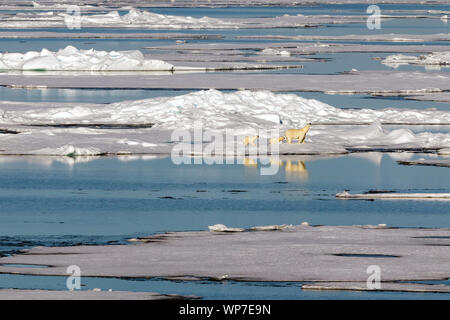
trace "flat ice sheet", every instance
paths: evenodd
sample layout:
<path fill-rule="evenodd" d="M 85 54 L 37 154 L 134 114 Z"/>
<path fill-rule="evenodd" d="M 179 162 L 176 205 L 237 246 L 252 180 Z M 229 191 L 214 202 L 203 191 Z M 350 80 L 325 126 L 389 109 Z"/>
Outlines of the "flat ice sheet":
<path fill-rule="evenodd" d="M 319 41 L 323 40 L 344 41 L 357 41 L 380 42 L 420 42 L 443 41 L 449 41 L 450 37 L 450 34 L 397 34 L 393 33 L 391 34 L 383 34 L 345 35 L 298 35 L 294 36 L 276 35 L 259 35 L 239 36 L 236 38 L 249 40 L 262 39 L 269 39 L 273 40 L 277 39 L 282 40 L 315 40 Z"/>
<path fill-rule="evenodd" d="M 146 292 L 111 291 L 113 292 L 105 291 L 94 291 L 90 290 L 76 291 L 37 290 L 4 289 L 0 289 L 0 300 L 168 300 L 188 298 L 176 295 L 164 295 L 156 293 Z"/>
<path fill-rule="evenodd" d="M 431 284 L 407 283 L 401 283 L 383 283 L 382 287 L 380 291 L 420 292 L 450 293 L 450 286 L 445 285 Z M 302 290 L 338 290 L 361 291 L 373 291 L 373 289 L 369 289 L 366 282 L 317 282 L 317 283 L 302 285 Z"/>
<path fill-rule="evenodd" d="M 372 265 L 380 266 L 382 286 L 398 281 L 441 280 L 450 277 L 449 243 L 450 229 L 393 229 L 383 226 L 308 226 L 304 225 L 291 227 L 276 231 L 251 231 L 231 233 L 210 232 L 206 231 L 169 233 L 148 237 L 133 245 L 54 247 L 38 247 L 28 251 L 23 254 L 0 258 L 0 263 L 49 265 L 49 268 L 21 268 L 0 266 L 0 272 L 41 275 L 64 275 L 68 265 L 77 264 L 85 276 L 126 277 L 186 277 L 256 281 L 297 281 L 328 282 L 332 281 L 351 282 L 365 282 L 368 277 L 367 268 Z M 403 290 L 409 289 L 406 283 Z"/>
<path fill-rule="evenodd" d="M 78 32 L 80 33 L 72 32 L 63 33 L 59 32 L 35 31 L 23 32 L 15 31 L 13 32 L 0 32 L 0 38 L 7 39 L 62 39 L 60 38 L 69 39 L 164 39 L 187 40 L 191 39 L 202 40 L 218 40 L 223 38 L 223 35 L 213 34 L 199 34 L 177 33 L 118 33 Z"/>
<path fill-rule="evenodd" d="M 314 75 L 302 74 L 260 74 L 235 74 L 231 73 L 217 74 L 195 74 L 151 75 L 134 75 L 112 76 L 98 75 L 80 76 L 48 76 L 44 74 L 37 76 L 0 74 L 0 86 L 40 88 L 104 88 L 127 89 L 135 88 L 142 89 L 159 89 L 169 87 L 173 89 L 252 89 L 265 89 L 275 91 L 313 91 L 331 93 L 370 93 L 385 94 L 389 93 L 410 94 L 438 92 L 450 90 L 450 74 L 443 73 L 438 75 L 432 73 L 418 72 L 371 71 L 356 71 L 347 73 L 332 75 L 318 74 Z"/>
<path fill-rule="evenodd" d="M 399 160 L 398 163 L 404 165 L 418 165 L 429 166 L 446 167 L 450 167 L 450 159 L 431 160 L 429 159 L 420 159 L 418 160 L 413 161 L 407 160 Z"/>
<path fill-rule="evenodd" d="M 426 101 L 445 102 L 450 102 L 450 93 L 448 92 L 442 92 L 440 93 L 431 93 L 424 95 L 417 94 L 417 95 L 406 96 L 405 99 L 422 101 Z"/>
<path fill-rule="evenodd" d="M 383 52 L 424 53 L 444 51 L 448 51 L 450 47 L 443 45 L 439 45 L 407 44 L 403 45 L 391 44 L 365 44 L 343 43 L 329 43 L 325 42 L 315 43 L 284 42 L 258 43 L 245 43 L 238 42 L 234 43 L 184 43 L 173 45 L 149 46 L 143 48 L 151 51 L 158 50 L 171 51 L 185 53 L 191 52 L 200 53 L 207 53 L 221 55 L 231 54 L 239 50 L 248 54 L 260 54 L 266 49 L 273 49 L 286 51 L 293 55 L 295 54 L 300 55 L 320 53 L 347 52 Z M 331 38 L 327 40 L 340 40 Z M 448 36 L 447 40 L 450 40 Z"/>
<path fill-rule="evenodd" d="M 341 199 L 398 199 L 402 200 L 411 199 L 409 200 L 426 199 L 450 200 L 450 193 L 399 193 L 395 192 L 389 193 L 372 193 L 356 194 L 352 194 L 346 191 L 336 194 L 336 198 Z"/>

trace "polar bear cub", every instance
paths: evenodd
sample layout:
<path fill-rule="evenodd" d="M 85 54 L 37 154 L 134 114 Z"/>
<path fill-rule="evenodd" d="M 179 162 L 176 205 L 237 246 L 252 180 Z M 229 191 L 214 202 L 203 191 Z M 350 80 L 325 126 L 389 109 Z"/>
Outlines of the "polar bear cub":
<path fill-rule="evenodd" d="M 284 136 L 280 136 L 282 137 L 278 137 L 270 138 L 269 143 L 272 144 L 276 144 L 281 142 L 286 139 L 285 138 Z"/>

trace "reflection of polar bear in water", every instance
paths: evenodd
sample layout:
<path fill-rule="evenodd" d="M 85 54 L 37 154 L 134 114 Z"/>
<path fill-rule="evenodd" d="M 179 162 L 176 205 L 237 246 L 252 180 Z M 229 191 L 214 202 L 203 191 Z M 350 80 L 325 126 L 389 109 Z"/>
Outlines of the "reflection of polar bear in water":
<path fill-rule="evenodd" d="M 288 144 L 291 144 L 293 140 L 298 140 L 299 145 L 300 144 L 303 143 L 306 137 L 306 135 L 309 130 L 311 126 L 311 123 L 308 123 L 304 128 L 300 129 L 290 129 L 285 132 L 285 137 L 287 141 Z"/>

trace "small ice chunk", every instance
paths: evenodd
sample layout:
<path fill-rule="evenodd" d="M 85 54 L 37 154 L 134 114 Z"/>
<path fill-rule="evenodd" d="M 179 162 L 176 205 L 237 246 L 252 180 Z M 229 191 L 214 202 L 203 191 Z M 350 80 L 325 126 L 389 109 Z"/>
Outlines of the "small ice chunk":
<path fill-rule="evenodd" d="M 362 228 L 365 229 L 386 229 L 388 228 L 387 224 L 380 224 L 376 225 L 357 225 L 357 226 Z"/>
<path fill-rule="evenodd" d="M 289 227 L 289 225 L 284 224 L 282 225 L 275 225 L 261 226 L 257 226 L 250 228 L 251 230 L 258 231 L 270 231 L 279 230 L 283 230 Z"/>
<path fill-rule="evenodd" d="M 279 50 L 271 48 L 266 48 L 260 52 L 260 54 L 265 55 L 282 56 L 288 57 L 292 54 L 288 51 L 284 50 Z"/>
<path fill-rule="evenodd" d="M 215 224 L 217 225 L 209 226 L 208 227 L 209 231 L 214 232 L 242 232 L 246 229 L 240 228 L 230 228 L 222 224 Z"/>

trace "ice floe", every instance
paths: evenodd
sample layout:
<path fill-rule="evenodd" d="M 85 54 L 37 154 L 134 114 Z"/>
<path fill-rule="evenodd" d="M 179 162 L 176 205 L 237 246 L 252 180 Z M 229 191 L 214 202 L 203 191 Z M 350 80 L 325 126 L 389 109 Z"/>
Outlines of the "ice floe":
<path fill-rule="evenodd" d="M 173 29 L 220 29 L 257 28 L 273 28 L 288 27 L 292 28 L 307 27 L 323 24 L 364 23 L 366 18 L 365 16 L 320 15 L 312 16 L 305 16 L 300 14 L 271 17 L 229 18 L 224 18 L 220 19 L 205 16 L 200 18 L 188 16 L 159 14 L 149 11 L 130 8 L 128 13 L 122 15 L 116 10 L 107 13 L 87 14 L 80 15 L 79 22 L 81 27 L 103 27 L 126 28 Z M 64 27 L 66 22 L 73 21 L 73 16 L 67 12 L 47 12 L 17 13 L 13 15 L 7 15 L 1 18 L 0 27 L 9 28 Z M 28 18 L 23 20 L 24 15 Z"/>
<path fill-rule="evenodd" d="M 0 289 L 0 300 L 152 300 L 195 299 L 201 297 L 191 296 L 182 296 L 174 294 L 162 294 L 150 292 L 113 291 L 111 290 L 105 291 L 93 289 L 94 290 L 75 290 L 71 291 L 67 290 L 63 291 L 53 290 L 39 290 L 35 289 L 31 290 L 17 289 Z"/>
<path fill-rule="evenodd" d="M 315 124 L 326 124 L 395 123 L 399 124 L 450 123 L 450 111 L 432 109 L 424 110 L 386 108 L 388 109 L 340 109 L 314 99 L 306 99 L 294 94 L 279 94 L 264 90 L 254 91 L 244 90 L 228 93 L 210 89 L 172 97 L 161 97 L 108 104 L 71 104 L 66 107 L 53 104 L 42 104 L 34 109 L 32 104 L 28 104 L 17 110 L 17 104 L 0 104 L 2 115 L 0 123 L 25 125 L 48 124 L 92 123 L 137 125 L 150 123 L 161 129 L 170 129 L 183 128 L 192 129 L 195 121 L 202 120 L 203 129 L 215 130 L 236 128 L 245 129 L 242 133 L 247 133 L 251 129 L 260 129 L 299 127 L 308 122 Z M 386 138 L 397 143 L 406 143 L 414 139 L 414 134 L 405 128 L 390 132 Z M 380 136 L 381 128 L 377 125 L 369 130 L 361 129 L 351 134 L 355 139 L 359 137 L 373 138 Z"/>
<path fill-rule="evenodd" d="M 75 157 L 80 156 L 98 155 L 102 153 L 98 148 L 83 148 L 75 147 L 71 145 L 64 145 L 64 146 L 54 149 L 56 148 L 45 148 L 32 151 L 33 154 L 40 155 L 62 155 Z"/>
<path fill-rule="evenodd" d="M 324 40 L 339 41 L 356 41 L 379 42 L 420 42 L 443 41 L 448 41 L 450 38 L 450 34 L 445 33 L 437 34 L 400 34 L 393 33 L 389 34 L 368 34 L 334 35 L 295 35 L 291 36 L 285 35 L 251 35 L 239 36 L 236 38 L 251 40 L 259 39 L 298 40 L 313 40 L 320 41 Z"/>
<path fill-rule="evenodd" d="M 437 77 L 435 73 L 425 72 L 376 71 L 354 71 L 337 74 L 324 74 L 280 73 L 264 74 L 242 73 L 238 75 L 229 73 L 206 73 L 202 72 L 186 74 L 160 71 L 162 75 L 148 74 L 111 76 L 100 74 L 79 75 L 75 77 L 67 75 L 53 75 L 42 73 L 37 76 L 4 74 L 0 74 L 0 85 L 18 88 L 37 88 L 41 87 L 54 88 L 110 88 L 115 89 L 136 88 L 140 89 L 153 88 L 158 89 L 162 88 L 181 89 L 185 90 L 190 89 L 243 89 L 258 90 L 265 89 L 273 91 L 315 91 L 333 94 L 352 94 L 356 93 L 385 94 L 400 94 L 405 95 L 433 93 L 450 90 L 450 73 L 441 73 Z"/>
<path fill-rule="evenodd" d="M 80 50 L 72 46 L 69 46 L 56 52 L 52 52 L 44 48 L 41 52 L 31 51 L 23 54 L 19 53 L 0 53 L 0 70 L 55 70 L 78 71 L 126 71 L 133 70 L 154 71 L 170 71 L 174 69 L 173 65 L 160 60 L 145 59 L 144 55 L 139 51 L 98 51 L 93 49 L 87 50 Z"/>
<path fill-rule="evenodd" d="M 6 32 L 0 32 L 0 38 L 11 39 L 38 39 L 42 38 L 49 39 L 61 39 L 62 36 L 65 39 L 159 39 L 192 40 L 219 40 L 225 38 L 221 35 L 217 34 L 205 34 L 177 33 L 173 32 L 169 33 L 140 33 L 128 32 L 124 33 L 110 32 L 73 32 L 61 34 L 60 32 L 42 31 L 28 31 L 24 32 L 18 31 L 8 31 Z"/>
<path fill-rule="evenodd" d="M 382 63 L 393 68 L 397 68 L 402 65 L 412 64 L 416 65 L 429 66 L 446 66 L 450 65 L 450 51 L 446 51 L 444 52 L 436 52 L 425 55 L 416 56 L 402 55 L 404 54 L 393 55 L 389 56 L 382 60 Z"/>
<path fill-rule="evenodd" d="M 408 282 L 404 283 L 401 282 L 397 283 L 383 283 L 381 288 L 383 291 L 402 292 L 421 292 L 446 293 L 450 293 L 450 286 L 446 285 L 436 284 L 416 283 Z M 302 290 L 338 290 L 361 291 L 372 291 L 375 290 L 367 286 L 367 282 L 347 282 L 343 283 L 337 282 L 316 282 L 318 283 L 306 284 L 302 285 Z"/>
<path fill-rule="evenodd" d="M 240 228 L 231 228 L 226 226 L 222 224 L 215 224 L 217 225 L 208 226 L 209 231 L 214 232 L 242 232 L 246 229 Z"/>
<path fill-rule="evenodd" d="M 286 129 L 303 127 L 308 121 L 313 124 L 303 144 L 292 144 L 282 143 L 277 146 L 280 154 L 346 153 L 351 148 L 371 148 L 396 150 L 424 148 L 442 149 L 450 147 L 450 133 L 416 132 L 403 128 L 388 130 L 380 123 L 408 123 L 412 124 L 435 123 L 450 123 L 450 112 L 437 110 L 390 109 L 340 109 L 313 99 L 306 99 L 293 94 L 278 94 L 268 91 L 239 91 L 226 93 L 215 90 L 206 90 L 173 97 L 162 97 L 133 101 L 127 101 L 109 104 L 72 104 L 65 105 L 50 103 L 33 104 L 27 103 L 10 103 L 4 102 L 0 104 L 0 125 L 7 131 L 0 135 L 2 154 L 94 155 L 110 153 L 115 154 L 140 154 L 171 153 L 172 130 L 181 129 L 191 132 L 200 126 L 203 134 L 209 132 L 222 136 L 226 133 L 236 137 L 236 149 L 205 139 L 199 149 L 189 141 L 184 141 L 193 154 L 208 154 L 207 150 L 212 148 L 215 154 L 257 154 L 271 136 L 282 136 Z M 257 146 L 245 146 L 242 142 L 243 136 L 260 134 Z"/>
<path fill-rule="evenodd" d="M 208 278 L 219 279 L 225 277 L 231 280 L 266 281 L 299 281 L 338 282 L 341 287 L 350 282 L 367 282 L 367 267 L 374 264 L 378 265 L 383 271 L 381 287 L 407 280 L 411 281 L 447 279 L 450 275 L 450 262 L 448 258 L 449 229 L 401 228 L 388 228 L 384 226 L 369 228 L 358 226 L 293 226 L 287 229 L 274 232 L 254 231 L 234 232 L 224 236 L 208 231 L 166 233 L 147 237 L 146 240 L 129 245 L 50 247 L 39 247 L 28 250 L 26 254 L 21 254 L 0 258 L 0 264 L 51 264 L 52 268 L 23 268 L 1 265 L 0 272 L 39 275 L 66 275 L 67 265 L 76 264 L 82 269 L 85 276 L 120 277 L 183 277 Z M 405 284 L 401 290 L 413 289 Z"/>
<path fill-rule="evenodd" d="M 423 159 L 413 161 L 405 160 L 396 161 L 400 164 L 405 165 L 418 165 L 427 166 L 446 167 L 450 167 L 450 160 L 446 159 L 437 160 Z"/>
<path fill-rule="evenodd" d="M 250 228 L 250 230 L 257 231 L 272 231 L 283 230 L 294 226 L 290 225 L 282 224 L 284 225 L 277 225 L 259 226 L 255 226 Z"/>
<path fill-rule="evenodd" d="M 407 100 L 411 100 L 426 101 L 445 102 L 450 102 L 450 93 L 448 92 L 441 92 L 437 93 L 429 93 L 425 95 L 415 94 L 417 95 L 405 96 L 406 101 Z"/>
<path fill-rule="evenodd" d="M 269 48 L 265 48 L 267 49 L 263 49 L 260 53 L 262 55 L 270 55 L 289 56 L 291 55 L 289 51 L 285 50 L 280 50 Z"/>
<path fill-rule="evenodd" d="M 175 71 L 186 72 L 195 72 L 225 70 L 250 70 L 273 69 L 294 68 L 303 67 L 300 65 L 295 66 L 289 65 L 285 66 L 269 64 L 253 64 L 237 62 L 232 63 L 220 62 L 213 63 L 204 61 L 190 62 L 184 62 L 184 66 L 177 66 L 159 59 L 151 59 L 138 50 L 126 51 L 98 51 L 93 49 L 85 50 L 80 50 L 72 46 L 68 46 L 55 52 L 44 49 L 41 52 L 31 51 L 24 53 L 0 53 L 0 70 L 15 71 L 29 71 L 25 74 L 42 75 L 43 71 L 79 71 L 104 72 L 119 71 L 123 75 L 123 71 L 164 71 L 170 73 Z M 65 74 L 64 72 L 60 72 L 56 74 Z"/>
<path fill-rule="evenodd" d="M 441 200 L 445 199 L 450 200 L 450 193 L 398 193 L 394 192 L 384 193 L 372 193 L 356 194 L 352 194 L 346 191 L 336 194 L 336 198 L 341 199 L 398 199 L 403 200 L 412 199 L 410 200 L 426 199 L 430 200 L 431 199 Z"/>

